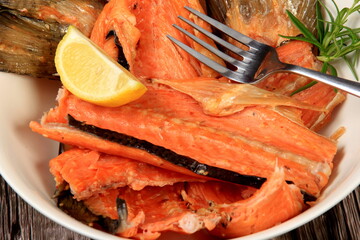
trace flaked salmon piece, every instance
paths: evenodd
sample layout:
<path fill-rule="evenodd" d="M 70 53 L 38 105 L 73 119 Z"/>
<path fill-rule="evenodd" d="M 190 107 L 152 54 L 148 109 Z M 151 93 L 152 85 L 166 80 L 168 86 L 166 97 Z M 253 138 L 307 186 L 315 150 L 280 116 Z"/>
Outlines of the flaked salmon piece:
<path fill-rule="evenodd" d="M 137 22 L 136 18 L 130 9 L 132 1 L 124 0 L 110 0 L 105 6 L 96 21 L 93 29 L 91 35 L 91 40 L 95 42 L 98 46 L 102 48 L 111 56 L 116 59 L 118 55 L 118 50 L 115 44 L 115 40 L 111 38 L 107 38 L 109 32 L 114 31 L 116 34 L 116 36 L 121 44 L 123 52 L 130 67 L 130 71 L 133 68 L 136 55 L 136 50 L 135 50 L 141 35 L 140 30 L 136 26 Z M 131 7 L 135 7 L 134 5 Z"/>
<path fill-rule="evenodd" d="M 285 183 L 284 178 L 285 175 L 283 169 L 278 169 L 268 180 L 259 191 L 258 191 L 251 197 L 242 201 L 236 202 L 232 204 L 217 204 L 214 208 L 218 212 L 223 214 L 223 222 L 217 225 L 217 228 L 211 233 L 222 237 L 229 238 L 248 235 L 277 225 L 299 214 L 307 208 L 303 203 L 302 196 L 298 188 L 294 185 L 289 185 Z"/>
<path fill-rule="evenodd" d="M 85 204 L 93 213 L 114 219 L 118 218 L 116 207 L 116 198 L 122 198 L 127 204 L 128 218 L 118 230 L 117 235 L 124 237 L 130 237 L 138 239 L 154 239 L 159 237 L 162 231 L 173 231 L 183 233 L 193 233 L 201 229 L 208 229 L 213 234 L 223 237 L 243 236 L 274 226 L 298 214 L 306 208 L 302 200 L 302 196 L 299 189 L 295 186 L 286 184 L 284 180 L 284 172 L 278 168 L 259 190 L 241 186 L 232 186 L 224 183 L 214 182 L 177 184 L 163 187 L 147 187 L 140 191 L 135 191 L 129 188 L 122 188 L 109 190 L 104 193 L 85 200 Z M 271 216 L 264 219 L 264 216 Z"/>
<path fill-rule="evenodd" d="M 302 109 L 302 120 L 306 126 L 316 131 L 320 130 L 328 122 L 334 109 L 345 100 L 345 93 L 341 91 L 335 91 L 333 87 L 322 83 L 318 83 L 313 86 L 292 96 L 292 98 L 299 100 L 305 103 L 320 107 L 327 110 L 325 112 L 315 111 L 308 109 Z M 298 41 L 292 41 L 276 49 L 280 60 L 286 63 L 298 65 L 307 68 L 319 71 L 321 67 L 321 63 L 316 58 L 312 51 L 313 46 L 309 43 Z M 293 92 L 310 83 L 312 80 L 308 78 L 294 74 L 284 73 L 278 73 L 280 74 L 275 74 L 264 80 L 256 84 L 258 87 L 281 94 L 288 96 L 292 95 Z"/>
<path fill-rule="evenodd" d="M 206 56 L 212 60 L 216 62 L 225 66 L 225 64 L 222 59 L 217 56 L 213 53 L 209 51 L 194 41 L 188 38 L 189 45 L 198 52 Z M 187 24 L 182 21 L 179 21 L 178 24 L 180 24 L 182 28 L 187 30 L 188 32 L 192 32 L 196 37 L 202 40 L 212 46 L 217 48 L 216 44 L 210 39 L 198 31 L 194 31 L 194 29 Z M 220 74 L 215 71 L 204 64 L 200 62 L 201 72 L 201 77 L 220 77 Z M 192 14 L 188 15 L 188 19 L 207 31 L 212 32 L 211 26 L 196 16 Z M 201 1 L 195 0 L 189 0 L 189 6 L 205 14 L 205 12 L 202 6 Z M 184 11 L 184 7 L 181 3 L 179 8 Z M 178 4 L 182 1 L 176 1 Z M 185 13 L 189 14 L 186 9 Z"/>
<path fill-rule="evenodd" d="M 310 110 L 303 110 L 302 119 L 305 124 L 311 129 L 315 131 L 319 131 L 329 122 L 332 117 L 332 113 L 335 109 L 338 106 L 346 100 L 346 94 L 342 91 L 334 89 L 333 87 L 322 83 L 317 83 L 311 87 L 299 93 L 294 95 L 293 98 L 312 105 L 321 107 L 327 110 L 323 112 L 314 111 Z"/>
<path fill-rule="evenodd" d="M 126 146 L 97 136 L 77 129 L 64 124 L 47 124 L 41 125 L 36 122 L 31 122 L 30 126 L 34 131 L 39 133 L 46 137 L 69 145 L 78 146 L 103 152 L 114 155 L 133 159 L 141 162 L 150 164 L 161 168 L 180 173 L 199 179 L 195 181 L 212 180 L 214 177 L 219 180 L 252 186 L 259 188 L 266 179 L 261 178 L 254 176 L 244 176 L 232 171 L 226 170 L 211 166 L 205 165 L 183 156 L 172 153 L 161 147 L 153 146 L 156 150 L 165 152 L 165 155 L 161 156 L 163 154 L 156 155 L 151 148 L 147 149 L 140 145 L 136 140 L 132 139 L 132 142 L 142 148 L 137 148 L 133 146 Z M 175 161 L 170 161 L 171 157 L 176 157 Z"/>
<path fill-rule="evenodd" d="M 204 212 L 209 211 L 219 213 L 222 217 L 221 221 L 211 233 L 224 238 L 229 238 L 243 236 L 257 232 L 269 228 L 297 215 L 303 211 L 306 207 L 303 202 L 299 188 L 293 185 L 286 184 L 284 180 L 285 175 L 283 169 L 276 168 L 273 174 L 257 192 L 251 193 L 251 189 L 236 192 L 227 189 L 228 193 L 221 187 L 218 186 L 210 187 L 206 184 L 191 183 L 191 187 L 189 187 L 183 198 L 191 204 L 189 205 L 198 212 Z M 231 199 L 240 193 L 243 194 L 251 194 L 249 197 L 239 200 Z"/>
<path fill-rule="evenodd" d="M 215 130 L 223 130 L 232 134 L 236 134 L 272 145 L 284 150 L 288 150 L 295 153 L 320 162 L 326 162 L 331 163 L 333 155 L 336 150 L 336 143 L 303 127 L 280 115 L 275 111 L 266 107 L 258 106 L 245 108 L 241 111 L 235 114 L 224 117 L 215 117 L 204 114 L 199 104 L 190 97 L 177 91 L 171 89 L 148 85 L 149 90 L 143 97 L 134 102 L 118 108 L 107 108 L 94 105 L 81 100 L 66 90 L 60 90 L 58 96 L 59 106 L 49 111 L 43 121 L 49 123 L 54 122 L 67 123 L 67 114 L 74 114 L 73 117 L 79 116 L 78 120 L 87 122 L 95 126 L 102 126 L 108 124 L 117 118 L 124 118 L 128 111 L 139 112 L 138 120 L 140 120 L 143 114 L 154 114 L 154 121 L 159 121 L 169 119 L 178 119 L 182 121 L 193 123 L 200 127 L 209 127 Z M 92 112 L 102 112 L 102 118 L 84 120 L 79 114 L 89 114 Z M 123 132 L 123 128 L 128 128 L 129 125 L 122 126 L 121 122 L 108 128 L 119 132 Z M 128 135 L 142 138 L 132 130 L 128 129 Z M 91 112 L 78 111 L 83 108 Z M 326 150 L 322 151 L 320 146 L 323 146 Z M 152 123 L 149 118 L 148 125 Z M 161 143 L 161 137 L 157 140 Z M 288 140 L 282 137 L 287 136 Z M 143 129 L 148 126 L 142 126 Z M 155 119 L 163 117 L 163 119 Z M 114 127 L 118 124 L 118 128 Z"/>
<path fill-rule="evenodd" d="M 108 189 L 128 186 L 135 190 L 140 190 L 147 186 L 160 186 L 171 185 L 177 182 L 182 182 L 201 181 L 201 178 L 196 178 L 155 167 L 145 163 L 117 156 L 100 153 L 95 151 L 73 148 L 58 156 L 50 161 L 50 171 L 55 177 L 57 186 L 61 185 L 65 182 L 69 184 L 71 191 L 75 198 L 79 200 L 89 198 L 90 196 L 98 194 Z"/>
<path fill-rule="evenodd" d="M 276 51 L 280 60 L 285 63 L 294 64 L 307 68 L 318 71 L 321 67 L 321 63 L 318 61 L 313 53 L 313 46 L 307 42 L 297 41 L 291 41 L 281 46 L 276 48 Z M 277 73 L 279 74 L 274 74 L 263 80 L 255 84 L 258 87 L 281 94 L 288 96 L 293 92 L 312 81 L 311 79 L 291 73 Z"/>
<path fill-rule="evenodd" d="M 168 34 L 187 42 L 186 37 L 175 29 L 171 24 L 178 22 L 177 17 L 180 13 L 181 9 L 177 8 L 177 1 L 172 1 L 163 0 L 159 1 L 139 1 L 140 6 L 134 11 L 136 11 L 135 15 L 140 19 L 138 27 L 142 32 L 141 38 L 137 50 L 136 66 L 134 66 L 133 74 L 138 77 L 143 78 L 155 78 L 157 77 L 166 79 L 172 77 L 178 79 L 195 77 L 200 75 L 200 66 L 199 62 L 183 51 L 180 51 L 165 35 Z M 180 1 L 185 5 L 187 1 Z"/>
<path fill-rule="evenodd" d="M 184 184 L 179 183 L 172 186 L 156 187 L 147 187 L 140 191 L 135 191 L 129 188 L 122 188 L 111 190 L 97 196 L 92 197 L 84 201 L 85 204 L 93 213 L 114 219 L 118 218 L 116 206 L 116 199 L 120 198 L 126 201 L 127 207 L 127 218 L 119 228 L 116 234 L 120 236 L 138 239 L 156 239 L 165 231 L 172 231 L 182 233 L 191 234 L 202 229 L 212 230 L 220 220 L 219 214 L 209 214 L 206 216 L 200 216 L 188 209 L 187 203 L 182 200 L 181 193 L 184 189 Z"/>
<path fill-rule="evenodd" d="M 184 174 L 191 176 L 200 178 L 207 179 L 192 172 L 185 168 L 177 166 L 155 155 L 149 153 L 145 151 L 134 148 L 124 146 L 114 142 L 112 142 L 76 129 L 64 124 L 41 124 L 37 122 L 31 122 L 30 126 L 32 130 L 41 134 L 45 137 L 55 140 L 62 143 L 75 146 L 79 146 L 101 152 L 104 152 L 108 154 L 124 157 L 132 159 L 146 163 L 169 170 Z"/>
<path fill-rule="evenodd" d="M 266 178 L 271 175 L 276 162 L 286 169 L 286 179 L 295 183 L 302 189 L 313 195 L 318 196 L 320 191 L 326 184 L 332 168 L 332 160 L 336 152 L 336 144 L 331 140 L 321 136 L 290 120 L 273 110 L 259 106 L 246 108 L 242 111 L 227 117 L 214 117 L 203 114 L 200 107 L 192 98 L 170 89 L 159 89 L 155 91 L 149 90 L 140 100 L 118 108 L 105 108 L 82 101 L 66 91 L 59 99 L 59 107 L 52 110 L 43 118 L 41 125 L 32 123 L 33 130 L 65 143 L 64 134 L 61 129 L 57 129 L 56 136 L 50 136 L 49 132 L 52 125 L 60 123 L 67 124 L 67 115 L 71 115 L 78 121 L 104 129 L 107 129 L 146 141 L 156 146 L 160 146 L 170 150 L 181 156 L 185 156 L 207 165 L 229 170 L 242 174 Z M 111 154 L 115 154 L 94 143 L 100 140 L 94 139 L 85 143 L 72 138 L 72 144 Z M 139 150 L 124 148 L 130 151 L 126 156 L 143 162 L 144 150 Z M 148 163 L 168 168 L 171 164 L 166 164 L 155 157 L 146 160 Z M 179 167 L 171 167 L 173 171 Z M 161 105 L 168 105 L 167 109 Z"/>
<path fill-rule="evenodd" d="M 165 80 L 171 78 L 171 75 L 162 73 L 165 72 L 172 74 L 179 72 L 185 75 L 179 76 L 173 75 L 173 78 L 187 78 L 184 73 L 189 72 L 184 69 L 187 65 L 182 64 L 176 68 L 176 64 L 169 64 L 169 59 L 174 59 L 170 56 L 178 56 L 173 52 L 168 56 L 166 51 L 175 47 L 172 45 L 165 47 L 163 41 L 159 47 L 153 46 L 152 42 L 157 42 L 165 36 L 164 32 L 160 32 L 158 37 L 154 37 L 153 32 L 149 30 L 152 26 L 145 24 L 149 21 L 141 21 L 142 26 L 136 26 L 140 28 L 145 28 L 143 32 L 151 32 L 151 34 L 142 34 L 141 37 L 135 39 L 132 44 L 125 43 L 121 45 L 127 46 L 127 49 L 132 49 L 133 55 L 137 52 L 140 52 L 136 59 L 136 65 L 140 72 L 134 69 L 133 73 L 140 78 L 161 78 Z M 304 94 L 300 97 L 296 96 L 293 97 L 307 103 L 312 103 L 318 101 L 318 92 L 327 93 L 325 98 L 315 105 L 327 110 L 327 112 L 304 109 L 302 120 L 305 125 L 315 130 L 319 130 L 327 122 L 322 120 L 329 119 L 334 108 L 344 100 L 340 93 L 335 97 L 336 93 L 329 92 L 330 87 L 324 84 L 320 84 L 322 88 L 308 89 L 308 94 Z M 280 59 L 284 62 L 298 65 L 316 70 L 320 70 L 320 63 L 316 59 L 312 52 L 312 47 L 309 43 L 298 41 L 292 41 L 276 49 Z M 265 80 L 257 84 L 258 87 L 288 96 L 293 92 L 311 81 L 311 79 L 294 74 L 284 73 L 276 74 Z M 186 42 L 198 51 L 209 55 L 205 50 L 192 42 L 187 40 L 179 31 L 174 31 L 173 26 L 168 26 L 164 23 L 168 28 L 165 32 L 167 32 L 184 42 Z M 181 50 L 177 50 L 181 55 L 181 60 L 190 63 L 191 66 L 197 66 L 199 63 L 193 63 L 193 59 Z M 201 70 L 197 70 L 198 74 L 185 74 L 192 78 L 199 75 L 206 76 L 216 76 L 216 74 L 200 74 Z M 149 56 L 157 56 L 157 54 L 168 57 L 161 58 L 157 57 L 156 65 Z M 105 41 L 105 37 L 107 30 L 102 35 L 99 41 L 100 46 L 105 47 L 101 41 Z M 181 21 L 177 23 L 189 31 L 194 31 Z M 181 11 L 180 16 L 185 14 L 182 6 L 178 6 L 178 11 Z M 95 27 L 95 32 L 103 31 L 104 27 Z M 135 44 L 141 38 L 142 40 L 135 51 Z M 144 11 L 145 8 L 140 8 L 134 11 Z M 98 22 L 103 24 L 109 22 L 103 20 Z M 198 24 L 204 25 L 202 21 L 197 20 Z M 150 17 L 153 15 L 149 14 L 144 17 Z M 169 39 L 164 38 L 165 44 Z M 130 61 L 134 62 L 134 55 Z M 171 70 L 165 70 L 171 66 Z M 205 24 L 204 29 L 209 27 Z M 178 19 L 172 19 L 174 22 Z M 161 27 L 156 29 L 165 29 Z M 126 33 L 122 35 L 128 36 Z M 198 5 L 197 8 L 202 8 Z M 137 16 L 140 17 L 138 12 Z"/>
<path fill-rule="evenodd" d="M 220 76 L 216 72 L 204 65 L 176 46 L 168 39 L 166 35 L 171 35 L 189 44 L 198 50 L 204 53 L 212 59 L 223 64 L 222 60 L 188 38 L 173 27 L 172 24 L 176 23 L 183 26 L 190 31 L 215 46 L 213 42 L 187 26 L 176 17 L 180 15 L 194 20 L 207 30 L 211 30 L 209 25 L 188 13 L 183 7 L 187 5 L 204 12 L 201 6 L 197 0 L 175 1 L 162 0 L 154 1 L 150 1 L 128 0 L 124 1 L 116 0 L 111 0 L 104 8 L 100 16 L 96 22 L 91 35 L 91 39 L 103 49 L 106 43 L 115 46 L 114 42 L 106 37 L 110 31 L 114 31 L 123 49 L 126 58 L 130 66 L 130 71 L 136 76 L 141 79 L 155 78 L 174 78 L 178 79 L 185 78 L 190 78 L 202 75 L 207 76 Z M 118 56 L 113 51 L 117 49 L 113 47 L 108 47 L 104 50 L 111 56 Z"/>
<path fill-rule="evenodd" d="M 172 27 L 171 23 L 175 23 L 204 40 L 214 45 L 210 40 L 191 28 L 185 23 L 178 20 L 177 15 L 192 19 L 195 23 L 210 31 L 209 26 L 186 11 L 183 6 L 188 5 L 203 12 L 202 8 L 198 1 L 188 0 L 186 4 L 182 1 L 157 1 L 159 2 L 129 0 L 116 4 L 117 0 L 112 0 L 105 7 L 102 15 L 97 22 L 93 30 L 92 39 L 106 50 L 110 49 L 109 55 L 118 56 L 111 52 L 116 49 L 114 40 L 105 38 L 110 30 L 114 30 L 118 36 L 126 58 L 130 64 L 130 69 L 134 75 L 141 79 L 158 78 L 163 80 L 176 79 L 193 79 L 198 76 L 207 77 L 218 76 L 182 50 L 175 46 L 167 39 L 166 34 L 170 35 L 189 45 L 198 51 L 219 62 L 219 59 Z M 315 95 L 319 90 L 330 94 L 317 105 L 328 112 L 315 111 L 304 108 L 302 120 L 307 127 L 318 130 L 326 123 L 325 119 L 329 119 L 333 109 L 344 100 L 338 94 L 336 98 L 334 93 L 329 93 L 327 85 L 321 84 L 323 88 L 309 89 L 310 94 L 305 94 L 301 97 L 293 97 L 307 103 L 311 103 L 318 100 Z M 292 41 L 276 49 L 281 61 L 302 66 L 308 68 L 319 70 L 321 65 L 312 52 L 312 45 L 308 43 L 299 41 Z M 258 87 L 288 96 L 293 92 L 311 81 L 311 79 L 294 74 L 279 73 L 257 84 Z M 124 18 L 132 19 L 131 24 L 124 24 Z M 247 27 L 244 29 L 250 34 L 252 30 Z M 252 21 L 258 21 L 257 17 L 253 16 Z M 285 17 L 281 15 L 280 20 L 285 21 Z M 275 24 L 277 29 L 282 25 Z M 278 4 L 274 0 L 271 4 Z M 125 25 L 132 29 L 125 29 Z M 127 33 L 135 31 L 132 35 Z M 275 39 L 279 39 L 277 33 Z M 275 13 L 270 13 L 268 17 Z"/>

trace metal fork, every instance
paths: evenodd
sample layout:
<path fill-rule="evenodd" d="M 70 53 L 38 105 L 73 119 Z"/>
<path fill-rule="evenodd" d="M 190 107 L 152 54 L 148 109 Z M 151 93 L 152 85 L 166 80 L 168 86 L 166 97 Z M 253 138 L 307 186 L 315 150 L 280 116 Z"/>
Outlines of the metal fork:
<path fill-rule="evenodd" d="M 194 23 L 179 15 L 180 19 L 185 22 L 217 43 L 243 58 L 240 60 L 236 59 L 217 49 L 175 24 L 173 26 L 198 43 L 228 63 L 234 66 L 236 69 L 232 70 L 212 60 L 169 35 L 166 36 L 177 45 L 197 59 L 222 75 L 230 79 L 240 83 L 254 83 L 263 80 L 273 73 L 282 72 L 290 72 L 302 75 L 345 91 L 360 98 L 360 83 L 334 76 L 325 74 L 312 70 L 298 66 L 281 62 L 278 57 L 275 48 L 259 42 L 240 33 L 196 10 L 186 6 L 185 8 L 189 11 L 214 27 L 248 47 L 248 50 L 244 50 L 235 46 L 202 28 Z"/>

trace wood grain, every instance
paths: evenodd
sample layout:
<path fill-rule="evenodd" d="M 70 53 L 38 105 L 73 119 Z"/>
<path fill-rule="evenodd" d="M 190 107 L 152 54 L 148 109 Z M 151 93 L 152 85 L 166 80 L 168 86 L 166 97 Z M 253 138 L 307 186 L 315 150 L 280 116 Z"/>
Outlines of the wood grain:
<path fill-rule="evenodd" d="M 39 213 L 20 198 L 0 176 L 0 240 L 89 240 L 89 238 L 82 236 L 67 229 L 61 226 Z M 309 223 L 281 236 L 273 240 L 310 240 L 308 239 L 325 240 L 329 239 L 336 240 L 356 240 L 360 239 L 360 186 L 340 203 L 319 217 Z"/>

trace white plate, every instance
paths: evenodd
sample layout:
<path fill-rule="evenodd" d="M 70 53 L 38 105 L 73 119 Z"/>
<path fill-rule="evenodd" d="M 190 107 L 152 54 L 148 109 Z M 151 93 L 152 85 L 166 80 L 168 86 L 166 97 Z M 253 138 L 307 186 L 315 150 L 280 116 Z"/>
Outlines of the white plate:
<path fill-rule="evenodd" d="M 54 106 L 59 82 L 42 79 L 36 79 L 12 74 L 0 73 L 0 110 L 1 114 L 0 123 L 0 173 L 9 184 L 23 199 L 40 212 L 54 221 L 76 232 L 94 239 L 119 240 L 119 238 L 91 228 L 73 219 L 57 208 L 51 197 L 54 191 L 54 181 L 48 169 L 48 160 L 57 155 L 58 143 L 52 141 L 32 132 L 28 126 L 29 121 L 39 119 L 44 111 L 48 111 L 50 107 Z M 344 126 L 347 130 L 344 136 L 339 141 L 339 151 L 335 159 L 335 167 L 329 183 L 316 205 L 296 217 L 270 229 L 241 238 L 243 240 L 267 239 L 275 237 L 298 227 L 314 219 L 338 203 L 360 184 L 360 150 L 359 146 L 360 140 L 360 99 L 350 96 L 347 100 L 337 111 L 332 122 L 323 133 L 328 136 L 339 127 Z M 352 79 L 354 78 L 348 70 L 340 66 L 339 75 Z M 348 5 L 353 1 L 349 0 L 338 3 L 340 7 Z M 351 20 L 353 26 L 360 22 L 359 18 Z M 186 239 L 202 238 L 200 234 L 194 236 L 190 236 Z M 165 239 L 173 238 L 170 233 Z"/>

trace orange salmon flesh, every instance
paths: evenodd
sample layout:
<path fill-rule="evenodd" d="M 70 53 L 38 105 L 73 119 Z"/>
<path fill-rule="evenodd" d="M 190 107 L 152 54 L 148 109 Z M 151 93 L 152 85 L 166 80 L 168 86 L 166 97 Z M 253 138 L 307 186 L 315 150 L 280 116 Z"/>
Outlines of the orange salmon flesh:
<path fill-rule="evenodd" d="M 211 32 L 210 26 L 185 10 L 183 6 L 189 6 L 201 12 L 207 13 L 198 0 L 110 0 L 106 4 L 96 21 L 90 35 L 91 40 L 103 49 L 112 58 L 126 62 L 131 73 L 149 89 L 141 98 L 125 105 L 113 108 L 100 106 L 81 100 L 64 88 L 60 89 L 57 98 L 57 105 L 44 114 L 40 121 L 30 121 L 30 128 L 43 136 L 68 145 L 69 149 L 50 161 L 50 169 L 58 188 L 64 185 L 68 186 L 74 199 L 82 203 L 96 216 L 113 220 L 119 223 L 113 233 L 119 236 L 136 239 L 158 239 L 163 232 L 171 231 L 189 235 L 202 230 L 221 238 L 234 238 L 258 232 L 279 224 L 301 213 L 309 207 L 304 201 L 304 193 L 318 198 L 326 186 L 332 173 L 334 156 L 337 152 L 337 142 L 318 133 L 331 119 L 334 109 L 346 99 L 345 94 L 319 82 L 298 94 L 291 93 L 309 83 L 311 79 L 288 73 L 278 73 L 257 84 L 251 85 L 233 83 L 198 61 L 172 43 L 165 35 L 170 35 L 187 44 L 220 64 L 225 65 L 223 61 L 175 29 L 171 24 L 176 24 L 216 47 L 215 43 L 179 20 L 177 16 L 183 16 Z M 315 57 L 312 44 L 298 41 L 291 41 L 276 48 L 281 61 L 317 70 L 321 69 L 321 63 Z M 260 39 L 267 39 L 271 35 L 262 36 L 253 26 L 244 32 Z M 121 216 L 117 203 L 119 199 L 126 203 L 125 216 Z M 280 39 L 272 35 L 271 44 L 279 43 Z M 246 24 L 241 23 L 241 28 L 246 28 Z"/>

